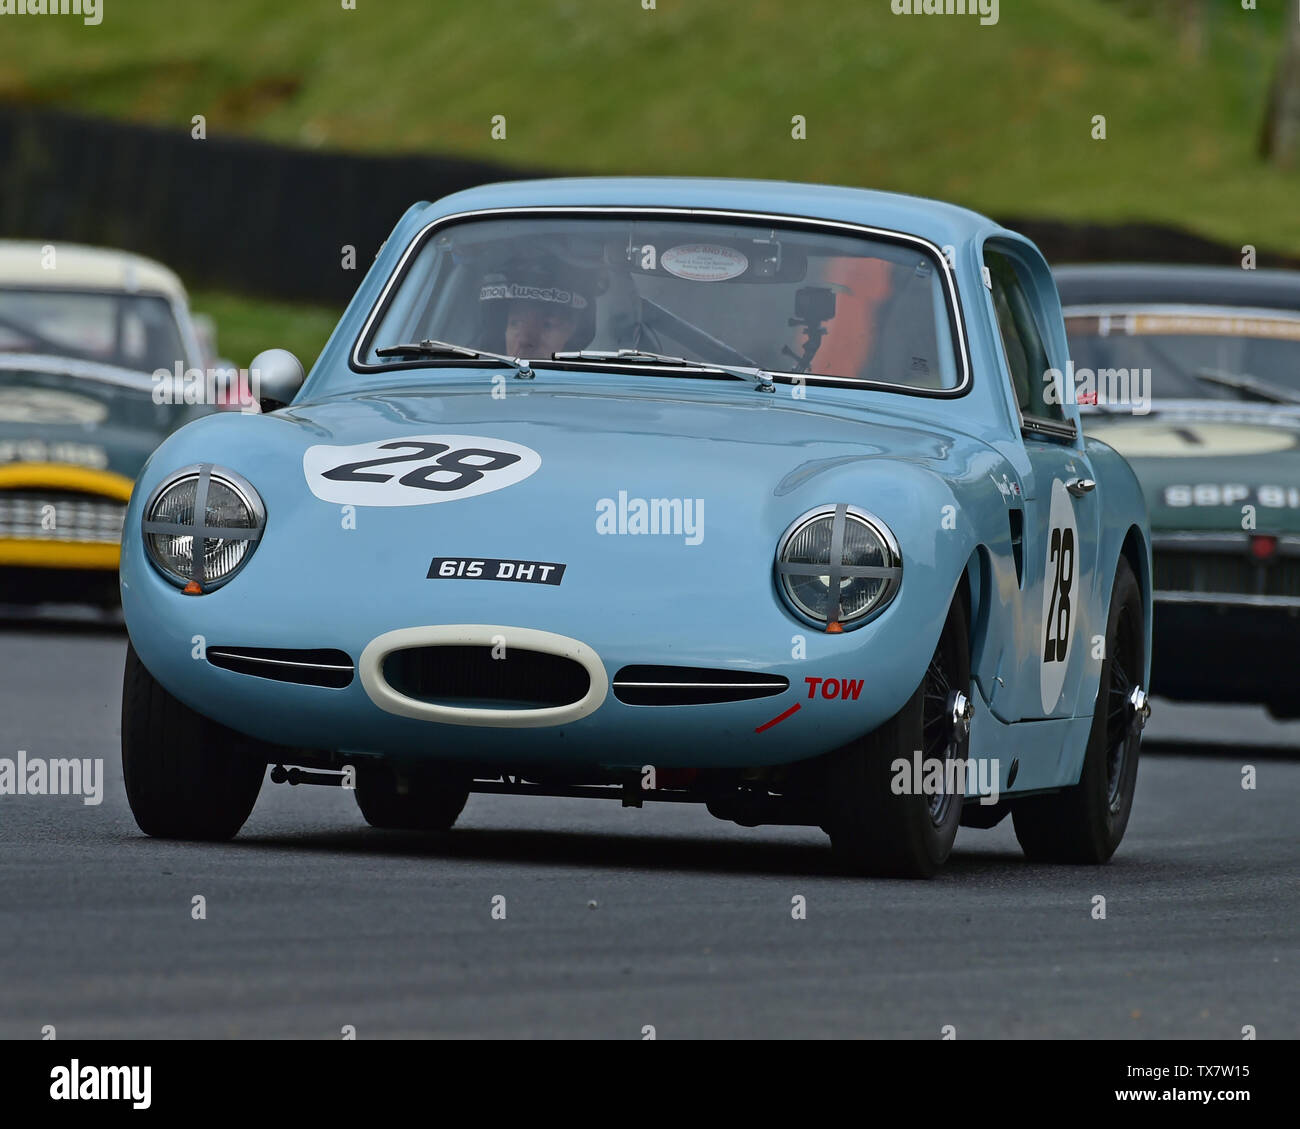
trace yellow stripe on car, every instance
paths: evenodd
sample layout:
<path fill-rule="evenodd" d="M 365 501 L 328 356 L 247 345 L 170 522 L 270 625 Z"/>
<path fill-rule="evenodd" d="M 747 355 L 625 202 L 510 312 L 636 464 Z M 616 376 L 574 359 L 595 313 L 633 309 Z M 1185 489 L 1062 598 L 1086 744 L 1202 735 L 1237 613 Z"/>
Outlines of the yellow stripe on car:
<path fill-rule="evenodd" d="M 0 566 L 38 567 L 116 570 L 119 564 L 120 545 L 115 543 L 64 542 L 22 539 L 0 540 Z"/>
<path fill-rule="evenodd" d="M 125 502 L 129 501 L 134 480 L 115 472 L 66 464 L 30 462 L 0 463 L 0 489 L 12 488 L 41 487 L 98 494 Z"/>

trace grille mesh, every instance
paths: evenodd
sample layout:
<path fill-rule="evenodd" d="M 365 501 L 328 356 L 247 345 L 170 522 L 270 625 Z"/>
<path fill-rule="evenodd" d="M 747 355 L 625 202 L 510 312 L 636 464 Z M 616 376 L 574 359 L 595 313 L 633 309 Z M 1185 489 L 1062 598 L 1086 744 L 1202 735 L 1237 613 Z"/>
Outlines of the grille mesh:
<path fill-rule="evenodd" d="M 560 656 L 513 647 L 507 648 L 504 657 L 494 658 L 492 646 L 447 645 L 403 649 L 389 654 L 383 662 L 383 677 L 396 692 L 431 704 L 488 709 L 521 709 L 565 706 L 581 700 L 590 688 L 590 676 L 580 663 Z"/>
<path fill-rule="evenodd" d="M 1166 591 L 1300 597 L 1300 558 L 1280 556 L 1265 562 L 1259 562 L 1245 553 L 1237 554 L 1209 552 L 1201 550 L 1157 550 L 1154 555 L 1154 586 L 1157 591 Z"/>
<path fill-rule="evenodd" d="M 119 543 L 126 507 L 123 503 L 93 495 L 68 492 L 6 490 L 0 492 L 0 538 L 62 542 Z"/>

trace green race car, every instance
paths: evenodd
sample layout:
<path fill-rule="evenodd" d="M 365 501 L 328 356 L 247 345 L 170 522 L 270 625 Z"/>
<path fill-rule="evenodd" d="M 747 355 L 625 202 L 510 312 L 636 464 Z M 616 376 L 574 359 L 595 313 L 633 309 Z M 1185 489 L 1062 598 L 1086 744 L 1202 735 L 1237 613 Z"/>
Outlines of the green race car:
<path fill-rule="evenodd" d="M 1142 481 L 1152 527 L 1155 589 L 1152 692 L 1174 699 L 1263 704 L 1280 720 L 1300 717 L 1295 671 L 1300 654 L 1300 273 L 1226 268 L 1110 266 L 1069 266 L 1056 269 L 1074 370 L 1062 387 L 1075 390 L 1088 432 L 1124 454 Z"/>

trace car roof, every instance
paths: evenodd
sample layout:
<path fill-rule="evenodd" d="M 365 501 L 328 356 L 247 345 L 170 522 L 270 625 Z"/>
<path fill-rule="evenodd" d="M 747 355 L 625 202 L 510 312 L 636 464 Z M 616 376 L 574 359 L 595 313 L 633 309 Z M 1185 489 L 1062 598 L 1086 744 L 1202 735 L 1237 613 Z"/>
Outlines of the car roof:
<path fill-rule="evenodd" d="M 1300 310 L 1300 271 L 1272 270 L 1247 270 L 1236 267 L 1219 267 L 1131 264 L 1105 264 L 1101 265 L 1067 265 L 1052 269 L 1063 306 L 1095 305 L 1180 304 Z"/>
<path fill-rule="evenodd" d="M 1001 233 L 1004 229 L 990 219 L 960 206 L 920 197 L 858 188 L 790 182 L 743 179 L 679 177 L 584 177 L 510 181 L 479 186 L 444 198 L 426 208 L 425 219 L 430 220 L 453 213 L 483 209 L 541 206 L 574 208 L 598 206 L 666 207 L 749 211 L 855 223 L 922 236 L 939 245 L 962 242 L 975 236 Z"/>
<path fill-rule="evenodd" d="M 159 292 L 173 299 L 186 300 L 186 292 L 178 276 L 168 268 L 150 259 L 132 253 L 57 241 L 22 241 L 0 240 L 0 286 L 29 286 L 43 288 L 105 290 L 132 292 Z M 46 269 L 43 265 L 46 246 L 55 249 L 54 269 Z"/>

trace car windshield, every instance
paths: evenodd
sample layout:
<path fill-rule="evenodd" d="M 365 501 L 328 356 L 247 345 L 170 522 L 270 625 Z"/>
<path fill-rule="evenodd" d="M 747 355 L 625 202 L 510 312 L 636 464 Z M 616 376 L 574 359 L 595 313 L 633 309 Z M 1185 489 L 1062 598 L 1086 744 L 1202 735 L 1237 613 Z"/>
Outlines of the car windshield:
<path fill-rule="evenodd" d="M 1066 310 L 1065 322 L 1077 381 L 1081 370 L 1148 370 L 1151 401 L 1197 399 L 1210 401 L 1300 403 L 1300 314 L 1240 309 L 1129 307 L 1102 312 Z"/>
<path fill-rule="evenodd" d="M 385 355 L 381 350 L 431 340 L 545 362 L 559 351 L 633 349 L 679 357 L 699 365 L 720 364 L 937 391 L 957 388 L 961 382 L 954 316 L 941 262 L 918 242 L 832 233 L 823 230 L 677 218 L 530 217 L 467 220 L 432 231 L 414 254 L 356 351 L 359 362 L 370 367 L 416 364 L 416 354 Z M 427 349 L 420 365 L 466 363 Z M 635 360 L 567 359 L 564 364 L 635 364 Z"/>
<path fill-rule="evenodd" d="M 171 304 L 161 295 L 40 289 L 0 288 L 0 352 L 53 355 L 99 362 L 148 373 L 161 368 L 172 371 L 178 361 L 185 362 L 186 355 Z"/>

